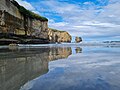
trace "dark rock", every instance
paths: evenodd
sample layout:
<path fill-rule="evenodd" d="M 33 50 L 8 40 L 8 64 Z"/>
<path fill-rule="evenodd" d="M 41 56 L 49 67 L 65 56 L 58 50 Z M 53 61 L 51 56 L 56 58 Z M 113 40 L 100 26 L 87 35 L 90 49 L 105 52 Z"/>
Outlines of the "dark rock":
<path fill-rule="evenodd" d="M 76 43 L 82 42 L 82 38 L 80 37 L 76 37 L 75 39 Z"/>

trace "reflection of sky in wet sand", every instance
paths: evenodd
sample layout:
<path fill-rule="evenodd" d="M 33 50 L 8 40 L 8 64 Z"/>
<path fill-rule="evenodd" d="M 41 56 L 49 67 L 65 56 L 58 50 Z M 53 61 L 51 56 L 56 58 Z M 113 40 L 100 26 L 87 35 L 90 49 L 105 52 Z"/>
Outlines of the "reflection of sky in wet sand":
<path fill-rule="evenodd" d="M 66 59 L 62 59 L 57 61 L 53 61 L 49 63 L 49 71 L 48 73 L 37 78 L 24 85 L 21 89 L 22 90 L 27 90 L 28 86 L 30 90 L 120 90 L 120 55 L 120 48 L 98 48 L 90 48 L 84 47 L 86 48 L 82 48 L 82 53 L 73 54 Z M 31 85 L 32 83 L 32 87 L 30 87 Z"/>
<path fill-rule="evenodd" d="M 50 47 L 49 45 L 47 46 L 41 46 L 37 47 L 33 46 L 31 47 L 25 46 L 19 47 L 11 46 L 7 47 L 9 46 L 2 47 L 4 46 L 0 46 L 0 90 L 19 90 L 21 86 L 22 86 L 29 81 L 34 79 L 35 78 L 48 72 L 49 70 L 48 65 L 49 63 L 47 62 L 53 61 L 59 59 L 67 58 L 70 54 L 71 56 L 71 47 Z M 27 90 L 33 86 L 34 85 L 33 81 L 31 82 L 28 83 L 30 84 L 26 84 Z M 31 87 L 28 87 L 29 86 Z"/>

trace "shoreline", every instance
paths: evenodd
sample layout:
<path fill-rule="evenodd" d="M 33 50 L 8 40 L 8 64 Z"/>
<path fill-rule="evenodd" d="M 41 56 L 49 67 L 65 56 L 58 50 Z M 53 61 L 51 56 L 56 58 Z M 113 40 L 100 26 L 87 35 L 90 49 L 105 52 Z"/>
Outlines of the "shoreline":
<path fill-rule="evenodd" d="M 9 49 L 14 48 L 35 48 L 48 47 L 120 47 L 120 44 L 116 43 L 117 44 L 102 43 L 96 43 L 98 44 L 94 43 L 50 43 L 48 44 L 17 44 L 13 45 L 15 44 L 11 45 L 0 45 L 0 49 L 3 48 L 11 48 Z"/>

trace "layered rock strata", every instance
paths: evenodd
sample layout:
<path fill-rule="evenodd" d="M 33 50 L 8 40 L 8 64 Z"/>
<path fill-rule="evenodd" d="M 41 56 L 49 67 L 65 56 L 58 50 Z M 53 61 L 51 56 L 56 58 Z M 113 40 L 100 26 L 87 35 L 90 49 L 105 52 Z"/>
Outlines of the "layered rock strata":
<path fill-rule="evenodd" d="M 70 37 L 67 32 L 61 33 L 61 31 L 55 32 L 50 29 L 48 29 L 48 19 L 44 17 L 38 15 L 28 10 L 27 10 L 23 7 L 19 5 L 16 1 L 12 0 L 0 0 L 0 36 L 0 42 L 3 42 L 0 44 L 6 44 L 14 42 L 15 43 L 35 43 L 35 44 L 56 42 L 71 42 L 69 41 L 72 40 L 67 38 Z M 53 33 L 51 34 L 55 36 L 52 36 L 51 36 L 50 32 L 52 32 Z M 5 35 L 6 36 L 8 37 L 2 37 Z M 52 37 L 52 39 L 50 38 Z M 59 40 L 58 38 L 59 36 Z M 61 36 L 63 37 L 60 37 Z M 68 39 L 65 39 L 66 38 Z"/>
<path fill-rule="evenodd" d="M 59 42 L 57 43 L 66 42 L 71 42 L 71 38 L 72 39 L 70 34 L 69 33 L 65 31 L 61 31 L 54 29 L 49 28 L 48 32 L 49 31 L 48 33 L 49 39 L 51 42 Z"/>

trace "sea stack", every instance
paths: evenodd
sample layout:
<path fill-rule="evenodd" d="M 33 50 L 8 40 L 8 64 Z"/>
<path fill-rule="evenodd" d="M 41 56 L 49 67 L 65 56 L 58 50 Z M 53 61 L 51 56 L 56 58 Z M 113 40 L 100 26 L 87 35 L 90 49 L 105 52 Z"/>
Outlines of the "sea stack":
<path fill-rule="evenodd" d="M 75 39 L 76 43 L 82 42 L 82 38 L 80 37 L 76 37 Z"/>

